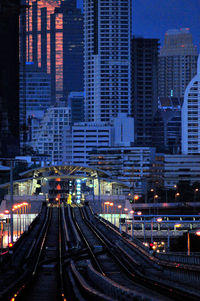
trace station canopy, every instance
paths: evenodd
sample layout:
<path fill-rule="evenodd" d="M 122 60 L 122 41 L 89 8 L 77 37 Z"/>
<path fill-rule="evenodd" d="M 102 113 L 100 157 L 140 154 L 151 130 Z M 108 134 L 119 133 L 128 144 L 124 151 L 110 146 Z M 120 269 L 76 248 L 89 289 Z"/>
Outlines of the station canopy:
<path fill-rule="evenodd" d="M 34 180 L 47 180 L 59 178 L 62 179 L 96 179 L 103 180 L 107 182 L 115 183 L 121 186 L 128 187 L 130 186 L 126 184 L 122 182 L 121 182 L 114 178 L 112 176 L 109 172 L 87 166 L 71 165 L 53 165 L 51 166 L 39 167 L 22 172 L 18 175 L 21 177 L 17 180 L 15 180 L 13 184 L 19 184 L 23 182 Z M 0 184 L 0 188 L 4 188 L 9 186 L 10 184 L 11 183 Z"/>

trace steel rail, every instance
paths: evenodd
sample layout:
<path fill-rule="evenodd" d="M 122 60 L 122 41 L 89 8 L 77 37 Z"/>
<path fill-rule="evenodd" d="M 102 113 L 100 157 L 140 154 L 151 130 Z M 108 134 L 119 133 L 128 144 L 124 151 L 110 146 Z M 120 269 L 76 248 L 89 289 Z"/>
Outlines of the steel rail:
<path fill-rule="evenodd" d="M 188 293 L 188 292 L 178 288 L 175 288 L 167 284 L 162 282 L 155 279 L 150 278 L 145 275 L 142 274 L 141 271 L 137 270 L 131 268 L 127 268 L 127 261 L 123 259 L 125 258 L 123 257 L 127 255 L 125 251 L 121 248 L 116 248 L 118 247 L 117 245 L 115 249 L 113 246 L 112 251 L 108 248 L 109 251 L 111 255 L 118 262 L 121 267 L 127 274 L 131 279 L 137 280 L 141 283 L 142 281 L 144 284 L 144 286 L 150 287 L 154 287 L 157 292 L 159 290 L 160 293 L 166 292 L 170 297 L 175 297 L 175 300 L 183 300 L 183 298 L 187 297 L 187 300 L 199 300 L 199 296 L 196 295 L 192 293 Z M 94 228 L 94 233 L 97 232 L 100 237 L 104 240 L 105 238 L 105 245 L 107 241 L 108 240 L 98 228 L 92 223 L 88 219 L 88 223 L 90 223 L 91 227 Z M 124 238 L 119 234 L 122 239 Z M 113 230 L 111 226 L 111 230 Z M 113 231 L 117 232 L 116 230 Z M 129 259 L 127 260 L 130 260 L 130 256 Z"/>
<path fill-rule="evenodd" d="M 74 215 L 74 211 L 72 215 L 72 216 L 74 224 L 75 224 L 76 228 L 78 231 L 86 247 L 87 248 L 90 255 L 92 259 L 92 261 L 97 270 L 103 275 L 105 275 L 95 255 L 90 244 L 85 236 L 78 223 Z M 80 211 L 80 208 L 79 209 Z M 82 216 L 82 213 L 81 214 Z"/>

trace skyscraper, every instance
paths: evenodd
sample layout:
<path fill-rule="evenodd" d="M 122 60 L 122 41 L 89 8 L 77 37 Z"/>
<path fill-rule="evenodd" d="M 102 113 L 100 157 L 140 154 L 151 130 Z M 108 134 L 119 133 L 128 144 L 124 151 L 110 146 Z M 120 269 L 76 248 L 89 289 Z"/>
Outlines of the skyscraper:
<path fill-rule="evenodd" d="M 20 123 L 23 127 L 23 123 L 27 124 L 26 123 L 29 116 L 34 115 L 38 117 L 38 118 L 42 118 L 46 109 L 50 107 L 51 101 L 51 90 L 50 75 L 43 71 L 39 68 L 32 62 L 30 63 L 26 63 L 25 74 L 20 70 L 20 96 L 19 94 L 20 100 Z"/>
<path fill-rule="evenodd" d="M 44 0 L 23 0 L 25 4 L 31 5 L 24 15 L 24 22 L 26 25 L 26 29 L 24 33 L 22 23 L 21 21 L 21 62 L 33 62 L 44 71 L 51 74 L 52 102 L 60 98 L 66 97 L 70 91 L 79 91 L 83 90 L 83 17 L 80 9 L 76 8 L 76 0 Z"/>
<path fill-rule="evenodd" d="M 130 114 L 131 109 L 130 105 L 131 83 L 130 57 L 131 41 L 131 17 L 132 11 L 131 6 L 132 0 L 101 0 L 97 1 L 91 0 L 84 0 L 84 79 L 85 101 L 86 121 L 93 122 L 107 122 L 114 117 L 116 117 L 120 112 Z"/>
<path fill-rule="evenodd" d="M 200 154 L 200 55 L 198 59 L 197 69 L 197 73 L 189 83 L 185 92 L 184 98 L 184 102 L 182 108 L 182 154 Z"/>
<path fill-rule="evenodd" d="M 153 119 L 157 109 L 158 105 L 158 39 L 133 38 L 132 41 L 132 95 L 132 113 L 134 117 L 135 125 L 135 144 L 141 146 L 152 146 L 152 133 Z"/>
<path fill-rule="evenodd" d="M 19 16 L 20 0 L 10 0 L 8 1 L 2 0 L 0 6 L 0 79 L 0 157 L 10 157 L 19 154 Z"/>
<path fill-rule="evenodd" d="M 196 73 L 196 64 L 198 55 L 197 50 L 192 41 L 192 36 L 188 28 L 168 30 L 165 35 L 165 39 L 164 44 L 160 51 L 159 62 L 159 97 L 183 97 L 186 88 L 189 82 Z"/>

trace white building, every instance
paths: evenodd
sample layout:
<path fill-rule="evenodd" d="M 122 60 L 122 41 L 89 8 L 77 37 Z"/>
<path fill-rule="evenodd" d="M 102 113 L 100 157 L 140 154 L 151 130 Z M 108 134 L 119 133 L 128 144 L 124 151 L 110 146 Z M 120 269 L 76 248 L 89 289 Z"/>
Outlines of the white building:
<path fill-rule="evenodd" d="M 199 55 L 197 66 L 197 75 L 191 80 L 186 89 L 184 97 L 184 102 L 182 108 L 182 153 L 185 154 L 200 154 L 200 57 Z"/>
<path fill-rule="evenodd" d="M 78 123 L 73 125 L 75 126 L 72 126 L 72 162 L 73 164 L 84 165 L 88 165 L 89 161 L 89 152 L 93 149 L 100 148 L 113 145 L 113 128 L 109 125 L 102 123 L 97 124 L 97 123 L 87 122 L 89 123 Z"/>
<path fill-rule="evenodd" d="M 86 122 L 109 122 L 112 117 L 117 117 L 118 113 L 123 113 L 130 114 L 131 72 L 130 68 L 131 32 L 131 22 L 132 8 L 131 6 L 132 0 L 106 0 L 92 1 L 84 0 L 84 68 L 85 104 Z"/>
<path fill-rule="evenodd" d="M 117 117 L 113 119 L 112 124 L 114 128 L 114 145 L 117 146 L 130 146 L 134 141 L 134 119 L 131 117 L 126 116 L 126 114 L 125 113 L 121 113 Z"/>
<path fill-rule="evenodd" d="M 45 154 L 51 156 L 51 162 L 57 164 L 66 164 L 71 162 L 71 125 L 70 127 L 71 117 L 70 108 L 62 106 L 61 107 L 57 106 L 58 107 L 52 107 L 47 110 L 41 122 L 39 127 L 35 127 L 32 133 L 33 134 L 31 143 L 30 143 L 34 150 L 39 154 Z"/>
<path fill-rule="evenodd" d="M 99 149 L 107 147 L 117 146 L 126 147 L 124 146 L 130 147 L 132 141 L 134 143 L 134 119 L 125 115 L 127 114 L 119 114 L 118 118 L 114 118 L 111 123 L 97 123 L 91 122 L 75 123 L 72 127 L 72 162 L 75 164 L 88 165 L 89 161 L 89 152 L 95 149 Z"/>

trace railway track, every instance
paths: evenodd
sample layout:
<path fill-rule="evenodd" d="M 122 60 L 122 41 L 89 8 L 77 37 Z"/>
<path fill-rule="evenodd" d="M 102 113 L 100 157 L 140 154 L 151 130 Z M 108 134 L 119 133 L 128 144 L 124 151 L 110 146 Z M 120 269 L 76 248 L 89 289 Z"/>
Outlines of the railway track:
<path fill-rule="evenodd" d="M 61 222 L 60 209 L 55 207 L 54 208 L 50 207 L 49 210 L 49 216 L 47 221 L 44 225 L 44 228 L 42 232 L 40 244 L 37 254 L 37 258 L 34 263 L 30 276 L 24 282 L 17 290 L 13 295 L 12 300 L 27 300 L 31 301 L 46 300 L 62 300 L 62 274 L 60 270 L 60 264 L 61 250 L 60 252 L 61 244 Z"/>
<path fill-rule="evenodd" d="M 72 208 L 69 206 L 65 207 L 61 205 L 59 208 L 55 207 L 49 207 L 46 212 L 46 216 L 43 215 L 43 221 L 36 239 L 32 233 L 32 242 L 26 241 L 27 246 L 26 251 L 22 248 L 24 256 L 24 260 L 20 259 L 22 272 L 15 274 L 17 278 L 13 283 L 8 284 L 5 295 L 0 291 L 0 300 L 7 301 L 23 300 L 38 301 L 63 300 L 72 301 L 105 300 L 109 301 L 114 300 L 142 300 L 147 301 L 166 300 L 199 300 L 198 294 L 192 293 L 179 287 L 174 287 L 175 282 L 171 283 L 168 278 L 170 273 L 166 273 L 164 268 L 145 254 L 145 249 L 142 253 L 134 243 L 125 238 L 114 228 L 108 223 L 95 216 L 88 207 L 78 207 Z M 13 257 L 13 264 L 16 260 L 16 255 L 21 253 L 19 250 Z"/>
<path fill-rule="evenodd" d="M 127 268 L 126 264 L 124 265 L 118 257 L 113 255 L 113 251 L 112 246 L 107 239 L 100 234 L 92 225 L 88 222 L 87 217 L 83 210 L 79 208 L 74 208 L 73 211 L 75 220 L 81 236 L 90 254 L 91 262 L 96 270 L 102 276 L 107 279 L 108 282 L 113 285 L 113 289 L 119 287 L 123 291 L 125 295 L 133 296 L 137 296 L 137 298 L 152 300 L 173 300 L 157 292 L 152 292 L 152 288 L 144 287 L 139 281 L 135 281 L 135 275 Z M 97 283 L 92 281 L 91 276 L 92 274 L 92 278 L 95 274 L 91 272 L 92 267 L 89 263 L 89 269 L 87 266 L 87 273 L 83 273 L 84 277 L 96 289 L 102 290 L 103 293 L 104 288 L 101 283 Z M 79 269 L 80 268 L 83 263 L 79 261 Z"/>
<path fill-rule="evenodd" d="M 134 246 L 129 244 L 122 236 L 111 229 L 107 224 L 102 222 L 98 219 L 88 210 L 82 215 L 82 221 L 80 221 L 81 214 L 77 213 L 79 209 L 74 209 L 76 212 L 77 217 L 77 221 L 84 230 L 85 236 L 90 237 L 87 233 L 86 227 L 83 223 L 84 220 L 90 230 L 96 237 L 100 237 L 100 245 L 107 250 L 112 259 L 120 266 L 119 272 L 123 271 L 129 280 L 134 281 L 134 286 L 139 283 L 143 285 L 143 292 L 148 292 L 149 287 L 151 290 L 151 297 L 153 289 L 157 295 L 162 294 L 161 300 L 167 297 L 173 300 L 181 300 L 187 298 L 187 300 L 199 300 L 199 292 L 193 289 L 193 292 L 189 291 L 179 284 L 175 288 L 175 282 L 169 281 L 169 273 L 166 273 L 164 268 L 158 265 L 142 254 Z M 130 288 L 130 284 L 123 282 L 122 277 L 114 278 L 115 273 L 108 273 L 108 277 L 118 283 Z M 99 265 L 103 266 L 103 260 L 99 254 Z M 89 246 L 96 246 L 96 241 L 94 245 L 92 239 Z M 102 268 L 105 274 L 107 266 Z M 104 262 L 106 262 L 105 257 Z"/>

